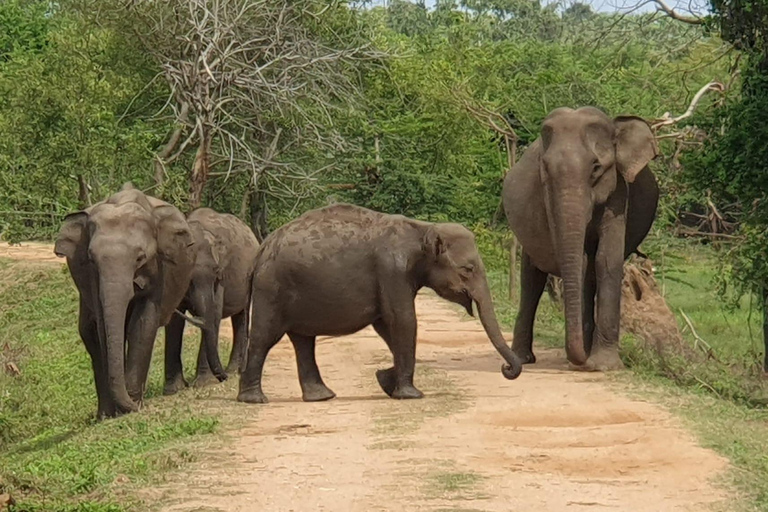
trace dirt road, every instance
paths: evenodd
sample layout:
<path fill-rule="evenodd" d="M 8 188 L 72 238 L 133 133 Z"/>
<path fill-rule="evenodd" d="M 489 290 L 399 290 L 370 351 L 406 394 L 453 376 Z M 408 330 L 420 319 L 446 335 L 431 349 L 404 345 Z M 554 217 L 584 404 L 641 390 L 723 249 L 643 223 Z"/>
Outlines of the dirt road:
<path fill-rule="evenodd" d="M 700 510 L 725 498 L 711 483 L 727 463 L 712 452 L 699 447 L 670 414 L 658 406 L 626 397 L 608 376 L 568 372 L 562 351 L 537 350 L 540 362 L 527 368 L 517 381 L 506 381 L 500 374 L 501 359 L 494 352 L 478 321 L 465 316 L 429 293 L 418 297 L 419 340 L 416 384 L 427 394 L 424 400 L 400 402 L 388 399 L 375 383 L 374 370 L 389 365 L 390 358 L 384 344 L 370 328 L 352 336 L 318 342 L 318 362 L 326 382 L 339 396 L 333 401 L 309 404 L 301 402 L 292 348 L 285 339 L 274 348 L 267 363 L 264 388 L 271 402 L 263 406 L 241 405 L 247 426 L 235 433 L 228 451 L 170 478 L 168 484 L 155 493 L 164 512 L 411 511 L 474 512 L 615 510 L 641 512 Z"/>

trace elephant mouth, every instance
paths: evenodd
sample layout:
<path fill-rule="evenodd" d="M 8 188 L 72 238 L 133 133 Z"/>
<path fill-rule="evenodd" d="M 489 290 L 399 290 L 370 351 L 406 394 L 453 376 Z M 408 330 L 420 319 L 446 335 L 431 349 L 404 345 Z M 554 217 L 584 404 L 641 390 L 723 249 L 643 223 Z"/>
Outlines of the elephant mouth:
<path fill-rule="evenodd" d="M 474 317 L 473 304 L 473 299 L 465 289 L 460 295 L 460 300 L 458 301 L 460 305 L 462 305 L 470 316 Z"/>

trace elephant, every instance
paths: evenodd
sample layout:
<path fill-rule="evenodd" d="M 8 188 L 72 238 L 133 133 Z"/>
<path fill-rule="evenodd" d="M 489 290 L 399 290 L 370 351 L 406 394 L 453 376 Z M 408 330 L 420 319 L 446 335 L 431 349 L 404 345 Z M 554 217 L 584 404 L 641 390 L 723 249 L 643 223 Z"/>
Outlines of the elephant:
<path fill-rule="evenodd" d="M 65 218 L 53 250 L 57 256 L 66 258 L 68 267 L 79 293 L 79 333 L 91 358 L 98 401 L 97 418 L 102 419 L 138 410 L 143 398 L 157 329 L 168 324 L 188 288 L 195 261 L 194 240 L 184 215 L 174 206 L 145 194 L 126 183 L 119 192 L 87 209 L 70 214 Z"/>
<path fill-rule="evenodd" d="M 648 164 L 659 154 L 655 138 L 648 124 L 637 116 L 622 116 L 612 119 L 599 109 L 592 107 L 573 109 L 563 107 L 554 110 L 543 120 L 541 134 L 506 175 L 503 184 L 502 201 L 509 225 L 522 246 L 520 307 L 515 324 L 512 349 L 525 365 L 537 361 L 532 349 L 534 320 L 539 301 L 549 274 L 562 277 L 566 336 L 566 353 L 572 369 L 587 371 L 610 371 L 624 368 L 618 352 L 621 287 L 624 260 L 637 249 L 648 233 L 655 218 L 660 190 Z"/>
<path fill-rule="evenodd" d="M 386 394 L 395 399 L 418 399 L 424 394 L 414 386 L 417 321 L 415 311 L 415 296 L 422 287 L 430 288 L 443 298 L 463 306 L 470 315 L 475 303 L 482 323 L 493 345 L 507 363 L 501 369 L 507 379 L 517 379 L 523 366 L 504 340 L 496 318 L 484 267 L 471 231 L 459 224 L 422 222 L 399 215 L 384 214 L 353 205 L 339 203 L 310 211 L 277 229 L 264 240 L 257 259 L 252 296 L 252 321 L 246 365 L 240 376 L 238 401 L 249 403 L 266 403 L 267 399 L 262 390 L 262 376 L 265 359 L 273 346 L 287 333 L 295 351 L 303 400 L 309 402 L 333 399 L 336 395 L 323 382 L 315 358 L 316 337 L 322 335 L 338 336 L 352 334 L 370 325 L 386 343 L 393 356 L 394 366 L 376 372 L 377 381 Z"/>
<path fill-rule="evenodd" d="M 179 308 L 182 313 L 188 311 L 202 319 L 202 338 L 197 365 L 197 372 L 194 385 L 201 386 L 226 379 L 228 374 L 238 371 L 247 346 L 251 285 L 259 243 L 250 228 L 234 215 L 218 213 L 210 208 L 199 208 L 188 214 L 187 221 L 190 227 L 197 252 L 196 260 L 189 288 Z M 166 375 L 164 394 L 173 394 L 188 385 L 183 376 L 181 353 L 185 318 L 177 314 L 167 327 L 165 371 Z M 231 317 L 234 341 L 227 369 L 223 370 L 218 354 L 219 325 L 222 319 Z"/>

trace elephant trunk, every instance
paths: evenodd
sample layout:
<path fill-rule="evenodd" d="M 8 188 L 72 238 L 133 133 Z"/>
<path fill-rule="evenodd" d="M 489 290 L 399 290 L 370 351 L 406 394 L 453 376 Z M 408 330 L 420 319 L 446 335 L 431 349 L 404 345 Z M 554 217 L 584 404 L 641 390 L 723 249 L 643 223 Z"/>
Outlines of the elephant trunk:
<path fill-rule="evenodd" d="M 218 336 L 217 327 L 221 318 L 217 318 L 219 308 L 215 291 L 214 283 L 210 282 L 200 286 L 195 286 L 192 298 L 193 307 L 196 313 L 203 317 L 204 324 L 202 328 L 202 343 L 201 350 L 204 352 L 208 365 L 212 372 L 220 382 L 227 379 L 227 375 L 225 370 L 222 365 L 218 351 Z"/>
<path fill-rule="evenodd" d="M 110 275 L 112 271 L 101 272 L 99 295 L 102 315 L 104 320 L 108 383 L 111 396 L 118 412 L 130 412 L 137 411 L 139 407 L 127 392 L 125 374 L 125 340 L 126 316 L 129 304 L 133 296 L 133 285 L 132 278 L 133 274 L 132 269 L 127 272 L 114 272 L 114 274 L 123 277 L 123 279 L 105 278 L 105 274 Z"/>
<path fill-rule="evenodd" d="M 553 209 L 555 213 L 555 245 L 558 255 L 558 259 L 564 290 L 563 294 L 566 324 L 566 352 L 568 360 L 575 365 L 582 365 L 586 363 L 587 357 L 584 344 L 582 310 L 584 271 L 584 250 L 586 227 L 586 219 L 590 218 L 588 202 L 584 200 L 578 192 L 573 190 L 568 190 L 568 194 L 559 197 L 558 203 Z"/>
<path fill-rule="evenodd" d="M 496 317 L 491 296 L 484 269 L 480 267 L 478 277 L 478 285 L 471 295 L 476 305 L 481 322 L 492 344 L 507 364 L 502 366 L 502 373 L 508 380 L 516 379 L 520 374 L 522 370 L 522 363 L 507 344 L 504 339 Z"/>

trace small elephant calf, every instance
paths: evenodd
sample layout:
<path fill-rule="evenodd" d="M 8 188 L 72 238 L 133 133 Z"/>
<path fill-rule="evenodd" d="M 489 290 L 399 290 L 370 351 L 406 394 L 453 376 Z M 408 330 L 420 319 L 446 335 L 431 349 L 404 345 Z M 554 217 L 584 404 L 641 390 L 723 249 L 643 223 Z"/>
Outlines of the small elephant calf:
<path fill-rule="evenodd" d="M 201 386 L 226 379 L 228 373 L 238 372 L 247 346 L 251 285 L 259 243 L 250 228 L 235 216 L 228 214 L 220 214 L 209 208 L 198 208 L 186 218 L 195 243 L 196 261 L 188 290 L 179 308 L 182 313 L 187 311 L 203 319 L 201 347 L 198 356 L 197 373 L 194 385 Z M 181 358 L 182 342 L 185 318 L 175 314 L 166 331 L 166 381 L 163 394 L 173 394 L 188 385 L 184 379 Z M 232 317 L 234 341 L 226 372 L 222 367 L 218 353 L 218 337 L 221 319 Z"/>
<path fill-rule="evenodd" d="M 393 356 L 394 367 L 377 371 L 378 383 L 389 397 L 401 399 L 418 398 L 424 396 L 413 384 L 417 326 L 414 300 L 418 290 L 424 286 L 434 289 L 441 297 L 464 306 L 471 315 L 475 303 L 484 327 L 492 343 L 508 364 L 502 368 L 505 378 L 514 379 L 521 373 L 521 363 L 505 342 L 497 322 L 483 264 L 471 232 L 459 224 L 421 222 L 398 215 L 388 215 L 351 205 L 337 204 L 308 212 L 274 232 L 264 242 L 257 258 L 253 289 L 252 322 L 247 364 L 240 378 L 239 402 L 267 403 L 261 384 L 264 363 L 269 351 L 287 333 L 294 347 L 304 401 L 328 400 L 336 396 L 323 382 L 315 358 L 315 340 L 318 335 L 348 335 L 371 325 L 387 344 Z"/>

